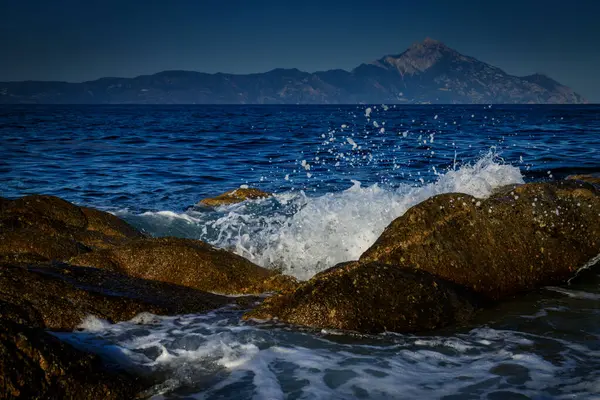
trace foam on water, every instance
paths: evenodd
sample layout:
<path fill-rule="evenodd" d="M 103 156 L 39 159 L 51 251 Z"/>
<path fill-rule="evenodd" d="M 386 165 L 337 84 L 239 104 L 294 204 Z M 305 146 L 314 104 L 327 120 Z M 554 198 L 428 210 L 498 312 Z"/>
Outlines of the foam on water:
<path fill-rule="evenodd" d="M 177 388 L 185 387 L 185 393 L 197 399 L 221 398 L 226 399 L 250 398 L 261 399 L 309 398 L 345 399 L 352 398 L 439 398 L 445 396 L 458 396 L 462 398 L 519 398 L 523 396 L 550 396 L 557 399 L 580 393 L 598 393 L 597 376 L 586 376 L 575 370 L 579 361 L 599 353 L 584 344 L 574 345 L 561 339 L 508 330 L 483 327 L 449 337 L 437 336 L 409 336 L 392 334 L 341 340 L 334 336 L 293 330 L 277 324 L 259 325 L 239 321 L 240 311 L 223 309 L 204 315 L 186 315 L 171 317 L 158 317 L 146 314 L 131 321 L 114 324 L 88 317 L 80 332 L 55 334 L 76 346 L 94 351 L 130 370 L 149 375 L 162 382 L 152 390 L 156 400 L 177 395 Z M 558 352 L 547 358 L 536 351 L 539 343 Z"/>
<path fill-rule="evenodd" d="M 567 296 L 573 298 L 589 300 L 600 301 L 600 294 L 596 293 L 590 293 L 585 291 L 573 290 L 557 287 L 546 287 L 547 290 L 553 291 Z"/>
<path fill-rule="evenodd" d="M 137 216 L 126 213 L 120 213 L 129 221 L 155 235 L 174 235 L 204 240 L 218 247 L 227 248 L 262 266 L 280 269 L 301 279 L 308 279 L 316 273 L 340 262 L 357 259 L 378 237 L 389 223 L 406 212 L 408 208 L 437 194 L 453 192 L 464 193 L 480 198 L 488 197 L 496 187 L 524 182 L 518 167 L 502 163 L 495 154 L 490 153 L 471 165 L 464 165 L 439 175 L 435 182 L 418 186 L 403 185 L 393 188 L 375 184 L 364 188 L 359 181 L 352 181 L 352 186 L 346 190 L 317 197 L 311 197 L 302 192 L 289 192 L 277 195 L 270 199 L 262 199 L 221 207 L 215 211 L 196 209 L 181 213 L 175 213 L 170 211 L 148 212 Z"/>

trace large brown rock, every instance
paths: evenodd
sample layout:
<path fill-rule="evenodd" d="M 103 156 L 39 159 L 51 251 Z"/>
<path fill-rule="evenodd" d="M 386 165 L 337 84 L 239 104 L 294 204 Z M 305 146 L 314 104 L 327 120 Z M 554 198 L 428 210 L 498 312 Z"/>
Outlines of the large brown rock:
<path fill-rule="evenodd" d="M 128 320 L 142 312 L 165 315 L 205 312 L 235 302 L 234 299 L 175 285 L 129 277 L 112 271 L 58 264 L 18 265 L 0 264 L 0 302 L 4 302 L 4 308 L 0 307 L 0 314 L 3 318 L 26 324 L 30 326 L 43 327 L 55 330 L 71 330 L 81 323 L 86 316 L 91 315 L 113 322 Z"/>
<path fill-rule="evenodd" d="M 390 224 L 378 239 L 359 259 L 363 262 L 377 262 L 422 270 L 467 287 L 490 299 L 496 299 L 545 285 L 561 283 L 570 278 L 576 270 L 600 253 L 600 197 L 593 185 L 576 181 L 563 181 L 554 183 L 533 183 L 499 191 L 486 200 L 480 200 L 464 194 L 448 194 L 436 196 L 413 207 Z"/>
<path fill-rule="evenodd" d="M 90 266 L 117 271 L 135 277 L 171 283 L 207 291 L 230 294 L 260 293 L 270 291 L 285 289 L 295 285 L 295 279 L 279 275 L 275 272 L 256 265 L 242 257 L 197 240 L 174 238 L 152 238 L 132 241 L 120 246 L 90 253 L 73 258 L 70 262 L 75 265 Z"/>
<path fill-rule="evenodd" d="M 207 198 L 200 201 L 199 204 L 201 205 L 213 207 L 224 205 L 233 204 L 241 202 L 249 199 L 253 199 L 266 198 L 271 196 L 271 194 L 254 188 L 239 188 L 224 193 L 212 198 Z"/>
<path fill-rule="evenodd" d="M 132 239 L 145 237 L 144 235 L 112 214 L 84 207 L 79 207 L 54 196 L 31 195 L 14 200 L 1 199 L 0 204 L 0 260 L 30 262 L 56 260 L 66 260 L 77 255 L 96 249 L 105 248 L 124 243 Z"/>
<path fill-rule="evenodd" d="M 30 327 L 7 320 L 0 316 L 0 399 L 80 399 L 84 400 L 109 399 L 133 399 L 148 385 L 139 379 L 121 371 L 113 371 L 106 368 L 97 356 L 82 352 L 61 341 L 39 328 Z M 0 310 L 6 309 L 1 300 Z"/>
<path fill-rule="evenodd" d="M 327 328 L 349 330 L 367 333 L 376 333 L 385 331 L 406 332 L 415 332 L 436 329 L 455 323 L 466 322 L 473 314 L 478 306 L 475 298 L 468 290 L 438 278 L 424 271 L 411 270 L 378 263 L 365 264 L 352 262 L 340 264 L 321 273 L 301 285 L 294 291 L 288 291 L 267 299 L 256 309 L 245 314 L 244 318 L 269 319 L 276 318 L 284 322 L 318 328 Z"/>

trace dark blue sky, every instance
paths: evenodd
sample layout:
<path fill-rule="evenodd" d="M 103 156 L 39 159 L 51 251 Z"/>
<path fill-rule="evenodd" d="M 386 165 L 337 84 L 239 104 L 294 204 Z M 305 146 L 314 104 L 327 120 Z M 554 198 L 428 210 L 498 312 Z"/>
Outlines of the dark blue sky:
<path fill-rule="evenodd" d="M 542 72 L 573 88 L 592 101 L 600 102 L 600 0 L 410 0 L 335 1 L 291 0 L 128 0 L 0 0 L 0 80 L 53 80 L 82 81 L 107 76 L 128 77 L 171 69 L 239 73 L 262 72 L 279 67 L 290 68 L 295 67 L 309 72 L 335 68 L 350 69 L 388 54 L 400 53 L 413 43 L 428 36 L 439 40 L 461 52 L 497 66 L 512 74 L 521 75 Z"/>

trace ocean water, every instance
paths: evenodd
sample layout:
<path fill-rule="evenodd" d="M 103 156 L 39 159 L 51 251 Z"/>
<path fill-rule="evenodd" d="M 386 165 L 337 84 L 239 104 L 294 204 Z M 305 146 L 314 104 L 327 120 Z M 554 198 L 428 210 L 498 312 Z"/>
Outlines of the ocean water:
<path fill-rule="evenodd" d="M 0 108 L 0 195 L 11 198 L 33 193 L 57 195 L 69 201 L 110 211 L 152 235 L 190 237 L 229 249 L 261 265 L 305 279 L 339 262 L 356 259 L 373 243 L 386 226 L 412 206 L 438 193 L 463 192 L 485 199 L 496 187 L 529 181 L 561 179 L 570 174 L 600 172 L 600 106 L 359 106 L 10 106 Z M 154 398 L 217 399 L 347 399 L 354 398 L 535 399 L 600 398 L 600 279 L 594 269 L 569 286 L 547 288 L 504 303 L 479 315 L 469 326 L 418 335 L 385 334 L 373 336 L 303 329 L 270 322 L 240 322 L 241 311 L 228 307 L 208 314 L 165 317 L 142 315 L 131 321 L 113 324 L 89 317 L 78 332 L 56 335 L 80 347 L 103 354 L 107 361 L 153 377 L 159 383 L 150 393 Z M 200 199 L 245 185 L 275 193 L 271 198 L 211 209 L 195 205 Z"/>

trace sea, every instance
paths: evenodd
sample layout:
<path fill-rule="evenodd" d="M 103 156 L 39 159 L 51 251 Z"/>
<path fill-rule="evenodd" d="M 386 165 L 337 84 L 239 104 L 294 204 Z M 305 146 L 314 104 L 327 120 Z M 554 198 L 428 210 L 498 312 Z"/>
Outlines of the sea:
<path fill-rule="evenodd" d="M 199 239 L 234 252 L 264 267 L 277 269 L 303 280 L 342 261 L 355 260 L 374 242 L 388 224 L 419 202 L 441 193 L 458 192 L 484 198 L 503 185 L 562 179 L 572 174 L 600 172 L 600 106 L 510 105 L 397 105 L 373 104 L 340 106 L 277 105 L 181 106 L 108 105 L 104 106 L 24 105 L 0 106 L 0 196 L 14 198 L 34 193 L 58 196 L 72 202 L 109 211 L 152 236 L 172 236 Z M 75 346 L 100 354 L 106 362 L 152 378 L 157 384 L 145 394 L 160 399 L 600 399 L 600 269 L 591 269 L 569 284 L 546 288 L 505 301 L 479 314 L 469 325 L 418 334 L 385 333 L 377 335 L 303 328 L 274 321 L 241 321 L 242 311 L 232 306 L 197 315 L 156 316 L 145 313 L 117 325 L 89 316 L 75 333 L 54 333 Z M 212 209 L 198 205 L 199 200 L 241 187 L 254 187 L 274 194 L 270 197 Z"/>

